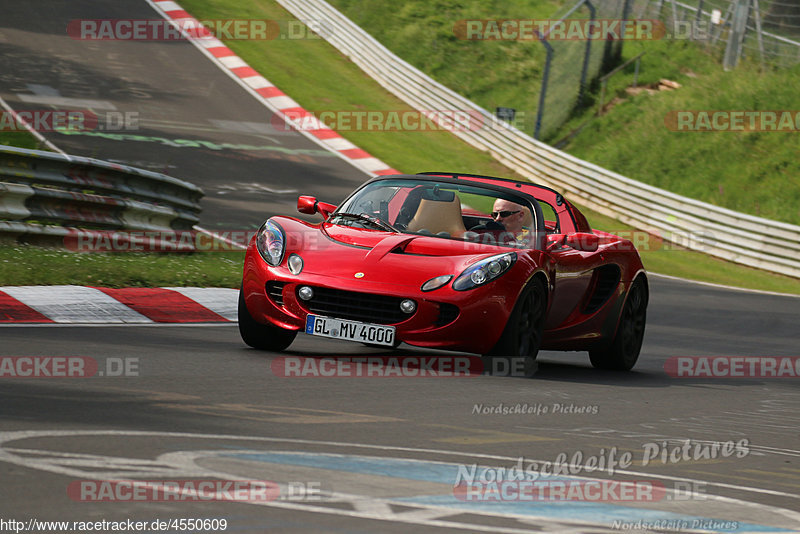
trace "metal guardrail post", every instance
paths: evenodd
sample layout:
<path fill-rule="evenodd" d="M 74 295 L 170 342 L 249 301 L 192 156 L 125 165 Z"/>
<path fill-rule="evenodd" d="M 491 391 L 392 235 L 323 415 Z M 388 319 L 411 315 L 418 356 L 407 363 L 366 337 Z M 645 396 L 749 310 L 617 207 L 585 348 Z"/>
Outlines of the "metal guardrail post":
<path fill-rule="evenodd" d="M 742 46 L 747 28 L 746 28 L 749 11 L 749 0 L 734 0 L 733 18 L 729 37 L 723 61 L 723 68 L 726 70 L 731 70 L 737 66 L 742 53 Z"/>

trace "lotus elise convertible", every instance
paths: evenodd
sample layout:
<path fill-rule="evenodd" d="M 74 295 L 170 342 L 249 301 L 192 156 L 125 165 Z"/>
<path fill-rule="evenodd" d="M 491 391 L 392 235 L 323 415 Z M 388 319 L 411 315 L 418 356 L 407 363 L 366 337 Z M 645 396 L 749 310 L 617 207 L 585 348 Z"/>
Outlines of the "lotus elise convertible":
<path fill-rule="evenodd" d="M 592 229 L 580 211 L 558 192 L 536 184 L 486 176 L 437 172 L 412 175 L 381 176 L 368 180 L 337 207 L 308 196 L 298 197 L 298 212 L 309 215 L 320 214 L 324 220 L 316 224 L 288 216 L 271 216 L 252 238 L 247 249 L 238 309 L 239 329 L 245 343 L 255 348 L 277 352 L 288 347 L 299 333 L 392 348 L 403 342 L 413 346 L 476 353 L 491 358 L 535 358 L 539 350 L 588 351 L 592 365 L 598 368 L 628 370 L 636 364 L 643 340 L 649 292 L 647 278 L 639 254 L 628 239 Z"/>

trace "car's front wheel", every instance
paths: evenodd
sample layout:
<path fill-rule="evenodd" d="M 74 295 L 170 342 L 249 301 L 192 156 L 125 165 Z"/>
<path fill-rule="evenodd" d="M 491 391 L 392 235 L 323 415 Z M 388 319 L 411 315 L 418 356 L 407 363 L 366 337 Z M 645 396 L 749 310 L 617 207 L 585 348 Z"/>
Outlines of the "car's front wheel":
<path fill-rule="evenodd" d="M 271 325 L 267 325 L 259 323 L 254 319 L 247 308 L 242 289 L 240 289 L 238 305 L 238 323 L 239 331 L 243 341 L 251 347 L 262 350 L 279 351 L 286 349 L 295 339 L 297 332 L 292 330 L 287 330 Z"/>
<path fill-rule="evenodd" d="M 632 369 L 638 360 L 643 340 L 646 321 L 646 311 L 648 300 L 647 286 L 641 276 L 635 280 L 630 289 L 622 312 L 616 334 L 611 343 L 603 347 L 590 350 L 590 361 L 595 368 L 626 371 Z"/>
<path fill-rule="evenodd" d="M 505 327 L 500 339 L 484 360 L 491 365 L 493 371 L 503 366 L 512 374 L 517 374 L 521 371 L 524 376 L 531 376 L 535 373 L 537 365 L 535 361 L 542 342 L 547 306 L 547 295 L 545 285 L 537 276 L 525 288 L 519 297 Z"/>

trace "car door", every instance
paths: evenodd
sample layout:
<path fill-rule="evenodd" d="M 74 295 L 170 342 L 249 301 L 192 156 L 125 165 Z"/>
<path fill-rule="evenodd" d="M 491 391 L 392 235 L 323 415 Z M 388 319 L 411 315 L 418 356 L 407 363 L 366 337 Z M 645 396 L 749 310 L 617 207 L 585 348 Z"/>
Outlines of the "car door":
<path fill-rule="evenodd" d="M 548 250 L 555 263 L 554 286 L 551 295 L 550 311 L 545 326 L 546 331 L 569 325 L 580 313 L 581 307 L 588 299 L 588 294 L 591 290 L 594 269 L 599 266 L 600 259 L 595 251 L 582 250 L 581 241 L 570 245 L 569 238 L 576 235 L 576 229 L 569 211 L 569 205 L 564 202 L 554 205 L 546 199 L 538 199 L 545 219 L 545 224 L 549 233 L 547 243 Z"/>

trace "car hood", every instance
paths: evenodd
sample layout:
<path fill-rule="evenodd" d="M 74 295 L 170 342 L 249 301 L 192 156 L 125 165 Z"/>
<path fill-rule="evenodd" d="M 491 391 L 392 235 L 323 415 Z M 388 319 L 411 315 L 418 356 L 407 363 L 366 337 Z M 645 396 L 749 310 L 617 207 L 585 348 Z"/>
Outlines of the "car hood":
<path fill-rule="evenodd" d="M 284 228 L 287 232 L 287 254 L 295 252 L 301 255 L 304 261 L 304 272 L 324 276 L 354 280 L 355 273 L 363 273 L 360 277 L 365 282 L 407 285 L 419 289 L 424 282 L 434 277 L 448 274 L 456 276 L 473 263 L 488 256 L 514 251 L 510 248 L 441 238 L 354 228 L 324 223 L 318 226 L 305 226 L 303 239 L 292 239 L 290 228 Z"/>

